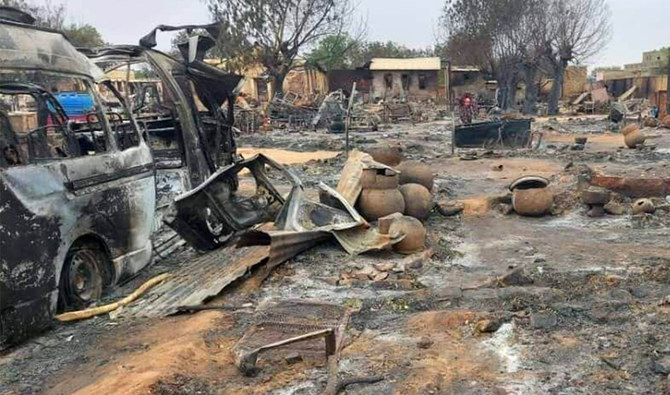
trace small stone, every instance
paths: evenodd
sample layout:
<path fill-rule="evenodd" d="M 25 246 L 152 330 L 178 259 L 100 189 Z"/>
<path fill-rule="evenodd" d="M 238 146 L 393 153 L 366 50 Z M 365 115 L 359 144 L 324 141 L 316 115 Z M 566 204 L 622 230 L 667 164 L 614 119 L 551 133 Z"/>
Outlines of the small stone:
<path fill-rule="evenodd" d="M 588 210 L 587 215 L 588 217 L 595 218 L 604 217 L 605 213 L 603 206 L 599 205 L 592 205 L 590 209 Z"/>
<path fill-rule="evenodd" d="M 491 166 L 491 170 L 494 171 L 503 171 L 504 166 L 501 164 L 495 164 Z"/>
<path fill-rule="evenodd" d="M 654 361 L 652 368 L 652 370 L 656 373 L 668 375 L 670 374 L 670 356 L 665 357 L 658 360 Z"/>
<path fill-rule="evenodd" d="M 513 270 L 504 276 L 500 278 L 500 282 L 505 286 L 523 286 L 533 284 L 534 281 L 527 274 L 524 267 L 520 267 Z"/>
<path fill-rule="evenodd" d="M 377 282 L 385 280 L 387 277 L 388 279 L 389 273 L 387 272 L 381 272 L 377 274 L 371 279 L 375 282 Z"/>
<path fill-rule="evenodd" d="M 464 208 L 464 204 L 457 202 L 449 202 L 443 201 L 437 203 L 437 209 L 440 214 L 447 217 L 456 215 L 462 212 Z"/>
<path fill-rule="evenodd" d="M 424 336 L 417 342 L 417 347 L 421 349 L 427 349 L 431 347 L 434 343 L 434 341 L 429 338 Z"/>
<path fill-rule="evenodd" d="M 390 263 L 378 263 L 373 265 L 376 270 L 383 272 L 386 272 L 394 269 L 395 265 L 396 264 Z"/>
<path fill-rule="evenodd" d="M 634 287 L 629 290 L 631 294 L 637 298 L 645 298 L 650 295 L 650 293 L 648 289 L 643 287 Z"/>
<path fill-rule="evenodd" d="M 509 215 L 513 213 L 514 211 L 513 205 L 502 203 L 497 206 L 498 211 L 502 213 L 504 215 Z"/>
<path fill-rule="evenodd" d="M 627 290 L 618 288 L 617 289 L 613 289 L 611 292 L 611 297 L 614 299 L 624 301 L 630 301 L 634 298 L 632 296 Z"/>
<path fill-rule="evenodd" d="M 615 202 L 608 202 L 604 207 L 605 212 L 611 215 L 615 215 L 617 216 L 622 215 L 626 212 L 623 206 Z"/>
<path fill-rule="evenodd" d="M 496 331 L 500 328 L 502 324 L 502 320 L 492 319 L 484 319 L 479 321 L 476 325 L 476 330 L 481 333 L 492 333 Z"/>
<path fill-rule="evenodd" d="M 337 277 L 330 276 L 332 277 L 325 277 L 321 278 L 323 281 L 332 286 L 336 286 L 339 285 L 339 284 L 340 279 Z"/>
<path fill-rule="evenodd" d="M 548 329 L 553 327 L 557 325 L 557 318 L 555 314 L 551 313 L 532 313 L 530 319 L 530 324 L 532 328 L 537 329 Z"/>
<path fill-rule="evenodd" d="M 286 363 L 290 365 L 298 363 L 303 361 L 303 359 L 301 355 L 297 353 L 292 353 L 288 355 L 285 358 Z"/>

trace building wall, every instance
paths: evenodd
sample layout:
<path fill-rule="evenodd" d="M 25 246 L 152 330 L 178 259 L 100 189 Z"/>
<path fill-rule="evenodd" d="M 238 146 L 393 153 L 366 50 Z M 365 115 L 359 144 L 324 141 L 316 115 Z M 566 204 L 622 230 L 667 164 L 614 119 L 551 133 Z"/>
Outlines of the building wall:
<path fill-rule="evenodd" d="M 303 96 L 323 95 L 328 93 L 328 81 L 326 73 L 315 68 L 307 68 L 299 66 L 289 72 L 284 81 L 283 88 L 285 93 L 290 92 L 296 93 Z M 259 64 L 248 67 L 242 74 L 244 75 L 244 84 L 240 92 L 248 99 L 252 99 L 256 101 L 267 101 L 271 100 L 275 93 L 275 85 L 272 79 L 267 77 L 265 67 Z M 207 60 L 208 63 L 217 67 L 223 67 L 222 63 L 215 60 Z M 267 96 L 262 98 L 261 94 Z"/>
<path fill-rule="evenodd" d="M 652 105 L 662 106 L 666 102 L 667 92 L 668 76 L 651 76 L 649 77 L 644 77 L 617 79 L 605 81 L 608 90 L 614 97 L 618 97 L 634 86 L 638 87 L 631 98 L 648 99 Z"/>
<path fill-rule="evenodd" d="M 392 99 L 406 99 L 410 101 L 438 100 L 438 70 L 415 71 L 411 70 L 405 71 L 391 71 L 375 70 L 371 72 L 373 77 L 372 84 L 371 97 L 387 100 Z M 419 79 L 422 74 L 425 79 L 425 89 L 420 89 Z M 407 91 L 403 86 L 403 75 L 407 76 L 409 84 Z M 391 82 L 391 87 L 387 86 L 387 75 Z"/>
<path fill-rule="evenodd" d="M 628 64 L 624 66 L 625 70 L 630 71 L 640 71 L 667 67 L 670 55 L 668 50 L 659 50 L 655 51 L 643 52 L 643 59 L 642 63 Z"/>
<path fill-rule="evenodd" d="M 283 85 L 284 93 L 292 92 L 304 96 L 324 95 L 328 93 L 328 79 L 326 73 L 314 68 L 306 68 L 302 67 L 297 69 L 292 70 L 286 77 Z"/>
<path fill-rule="evenodd" d="M 328 84 L 330 91 L 342 90 L 346 92 L 350 92 L 355 81 L 356 84 L 356 88 L 364 97 L 364 101 L 369 96 L 372 84 L 372 73 L 368 70 L 358 69 L 356 70 L 330 70 L 328 73 Z"/>
<path fill-rule="evenodd" d="M 565 71 L 563 86 L 563 97 L 569 98 L 573 96 L 578 95 L 584 92 L 587 81 L 587 66 L 568 66 Z"/>

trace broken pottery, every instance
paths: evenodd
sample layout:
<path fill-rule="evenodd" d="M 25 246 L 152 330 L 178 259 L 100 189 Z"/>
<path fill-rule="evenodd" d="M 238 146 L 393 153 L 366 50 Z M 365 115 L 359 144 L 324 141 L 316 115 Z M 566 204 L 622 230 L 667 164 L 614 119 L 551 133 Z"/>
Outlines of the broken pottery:
<path fill-rule="evenodd" d="M 433 207 L 432 196 L 429 190 L 424 187 L 423 185 L 411 183 L 412 184 L 405 184 L 400 186 L 399 189 L 405 201 L 405 207 L 404 214 L 417 218 L 422 220 L 428 218 Z"/>
<path fill-rule="evenodd" d="M 640 199 L 636 201 L 635 201 L 632 206 L 632 210 L 633 214 L 649 213 L 650 214 L 655 212 L 655 206 L 653 203 L 650 199 Z"/>
<path fill-rule="evenodd" d="M 392 220 L 392 221 L 388 228 L 388 234 L 404 234 L 405 236 L 403 240 L 393 246 L 394 251 L 403 254 L 411 254 L 423 250 L 425 242 L 426 230 L 422 223 L 418 219 L 407 216 L 398 216 Z"/>
<path fill-rule="evenodd" d="M 397 168 L 400 172 L 400 185 L 412 183 L 420 184 L 427 188 L 429 191 L 432 190 L 434 179 L 433 172 L 429 166 L 419 161 L 407 161 L 400 164 Z"/>
<path fill-rule="evenodd" d="M 402 162 L 404 158 L 402 153 L 402 149 L 398 146 L 391 145 L 387 144 L 382 144 L 371 147 L 365 151 L 371 155 L 374 160 L 385 165 L 390 166 L 397 166 Z"/>
<path fill-rule="evenodd" d="M 362 173 L 361 181 L 361 185 L 363 189 L 394 189 L 398 188 L 399 182 L 399 175 L 396 173 L 388 175 L 386 171 L 382 170 L 374 169 L 365 169 Z"/>

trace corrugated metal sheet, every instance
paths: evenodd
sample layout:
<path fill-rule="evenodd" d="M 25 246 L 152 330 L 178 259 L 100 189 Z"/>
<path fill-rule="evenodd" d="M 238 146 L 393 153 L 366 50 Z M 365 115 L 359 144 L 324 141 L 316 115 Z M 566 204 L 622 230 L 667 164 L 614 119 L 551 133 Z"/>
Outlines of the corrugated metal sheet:
<path fill-rule="evenodd" d="M 218 294 L 227 286 L 237 279 L 241 277 L 256 265 L 266 261 L 269 255 L 269 247 L 265 246 L 260 247 L 238 248 L 228 247 L 209 252 L 194 259 L 187 263 L 175 272 L 170 278 L 154 288 L 144 297 L 132 305 L 128 307 L 124 314 L 141 317 L 161 317 L 176 313 L 179 306 L 186 306 L 199 305 L 204 301 Z"/>
<path fill-rule="evenodd" d="M 373 58 L 370 66 L 370 70 L 441 70 L 441 61 L 439 57 L 425 58 Z"/>

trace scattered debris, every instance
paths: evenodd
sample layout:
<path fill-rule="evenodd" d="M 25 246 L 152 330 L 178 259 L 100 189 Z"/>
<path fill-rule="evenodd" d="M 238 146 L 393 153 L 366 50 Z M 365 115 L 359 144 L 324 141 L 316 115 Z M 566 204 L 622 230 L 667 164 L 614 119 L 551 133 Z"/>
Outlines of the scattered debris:
<path fill-rule="evenodd" d="M 654 213 L 656 209 L 654 203 L 649 199 L 638 199 L 633 203 L 632 208 L 632 214 L 639 214 L 643 213 L 652 214 Z"/>

